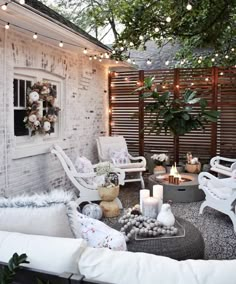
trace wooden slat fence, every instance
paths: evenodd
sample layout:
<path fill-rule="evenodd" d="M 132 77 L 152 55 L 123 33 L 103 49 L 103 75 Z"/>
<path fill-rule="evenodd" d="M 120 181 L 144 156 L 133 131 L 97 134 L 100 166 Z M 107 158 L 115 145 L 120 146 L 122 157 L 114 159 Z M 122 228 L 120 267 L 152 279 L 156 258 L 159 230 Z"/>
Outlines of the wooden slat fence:
<path fill-rule="evenodd" d="M 216 155 L 220 155 L 228 157 L 236 157 L 236 72 L 236 68 L 232 67 L 228 68 L 221 68 L 214 67 L 210 68 L 186 69 L 173 69 L 142 71 L 112 72 L 109 76 L 109 81 L 110 131 L 110 135 L 123 135 L 127 140 L 129 151 L 142 155 L 149 152 L 161 153 L 164 152 L 168 154 L 173 161 L 185 160 L 186 152 L 190 151 L 201 159 L 201 161 L 206 162 L 212 157 Z M 151 99 L 140 100 L 140 94 L 133 91 L 143 83 L 144 77 L 155 76 L 155 83 L 157 83 L 159 94 L 168 90 L 172 92 L 174 97 L 179 97 L 187 89 L 196 90 L 199 96 L 207 99 L 209 109 L 217 109 L 222 113 L 217 123 L 211 123 L 206 126 L 205 131 L 193 131 L 174 140 L 174 138 L 169 134 L 162 133 L 157 136 L 149 133 L 147 126 L 151 118 L 144 111 L 145 106 Z"/>

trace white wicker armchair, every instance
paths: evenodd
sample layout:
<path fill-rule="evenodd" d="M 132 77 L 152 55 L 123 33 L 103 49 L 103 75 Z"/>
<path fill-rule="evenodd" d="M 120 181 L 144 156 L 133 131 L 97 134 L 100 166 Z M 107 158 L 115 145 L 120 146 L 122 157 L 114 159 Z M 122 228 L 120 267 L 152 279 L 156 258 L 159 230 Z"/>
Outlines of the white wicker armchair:
<path fill-rule="evenodd" d="M 110 156 L 110 151 L 113 150 L 119 150 L 124 149 L 127 151 L 130 162 L 121 164 L 116 164 L 117 167 L 120 168 L 125 171 L 126 175 L 125 179 L 125 183 L 128 182 L 135 182 L 140 181 L 141 183 L 141 188 L 144 188 L 144 181 L 142 176 L 142 172 L 146 171 L 146 159 L 142 156 L 134 157 L 128 153 L 128 150 L 126 141 L 124 137 L 122 136 L 102 136 L 104 137 L 99 137 L 97 140 L 97 144 L 99 159 L 101 161 L 108 161 L 113 162 Z M 135 174 L 135 177 L 128 177 L 129 174 Z"/>
<path fill-rule="evenodd" d="M 201 205 L 200 209 L 199 214 L 202 214 L 205 207 L 208 206 L 229 216 L 233 224 L 234 231 L 236 234 L 236 210 L 235 206 L 236 196 L 236 170 L 232 172 L 232 177 L 220 179 L 207 172 L 201 172 L 198 178 L 199 184 L 199 188 L 203 190 L 206 196 L 205 201 Z"/>
<path fill-rule="evenodd" d="M 217 172 L 219 174 L 226 176 L 231 176 L 233 171 L 236 170 L 236 159 L 226 158 L 227 157 L 215 156 L 217 157 L 213 157 L 210 162 L 211 167 L 211 171 Z M 228 164 L 229 166 L 222 164 L 222 162 Z"/>
<path fill-rule="evenodd" d="M 91 173 L 79 173 L 70 159 L 65 153 L 60 146 L 56 145 L 54 145 L 51 150 L 51 153 L 57 156 L 65 172 L 72 183 L 79 192 L 78 204 L 79 204 L 85 201 L 94 201 L 101 200 L 101 199 L 98 193 L 97 187 L 92 184 L 87 183 L 86 180 L 90 178 L 94 178 L 97 174 L 95 172 Z M 123 170 L 118 168 L 113 167 L 113 171 L 117 173 L 119 178 L 119 184 L 124 184 L 124 180 L 125 174 Z M 118 204 L 120 209 L 123 208 L 121 201 L 117 198 L 116 200 Z M 96 168 L 98 164 L 92 166 L 92 167 Z"/>

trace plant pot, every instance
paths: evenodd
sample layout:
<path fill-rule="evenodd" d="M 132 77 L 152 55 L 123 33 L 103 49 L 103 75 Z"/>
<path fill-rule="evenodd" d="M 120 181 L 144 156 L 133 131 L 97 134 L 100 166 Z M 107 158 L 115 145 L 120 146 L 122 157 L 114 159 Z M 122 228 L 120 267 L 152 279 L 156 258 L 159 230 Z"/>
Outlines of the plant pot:
<path fill-rule="evenodd" d="M 161 165 L 158 165 L 154 167 L 153 172 L 153 173 L 158 175 L 159 174 L 165 174 L 166 172 L 166 168 L 165 167 Z"/>
<path fill-rule="evenodd" d="M 117 196 L 118 198 L 119 192 L 119 185 L 117 186 L 107 188 L 109 187 L 98 187 L 98 191 L 99 195 L 103 201 L 113 201 Z"/>
<path fill-rule="evenodd" d="M 185 170 L 189 173 L 198 174 L 201 170 L 201 163 L 196 163 L 198 164 L 186 164 L 185 166 Z"/>

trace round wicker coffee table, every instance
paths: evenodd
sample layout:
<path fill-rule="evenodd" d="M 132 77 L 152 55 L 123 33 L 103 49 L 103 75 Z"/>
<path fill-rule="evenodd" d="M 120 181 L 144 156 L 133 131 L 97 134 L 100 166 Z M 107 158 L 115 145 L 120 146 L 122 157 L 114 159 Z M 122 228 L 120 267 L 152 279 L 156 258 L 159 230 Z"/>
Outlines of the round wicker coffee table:
<path fill-rule="evenodd" d="M 150 239 L 138 240 L 131 240 L 127 243 L 127 247 L 128 251 L 137 252 L 143 252 L 158 255 L 169 257 L 177 260 L 196 259 L 204 259 L 204 250 L 205 246 L 204 241 L 202 235 L 198 229 L 194 225 L 187 221 L 181 218 L 176 218 L 180 224 L 184 227 L 185 231 L 185 236 L 181 237 L 163 238 Z M 117 224 L 116 229 L 119 229 L 120 224 Z"/>

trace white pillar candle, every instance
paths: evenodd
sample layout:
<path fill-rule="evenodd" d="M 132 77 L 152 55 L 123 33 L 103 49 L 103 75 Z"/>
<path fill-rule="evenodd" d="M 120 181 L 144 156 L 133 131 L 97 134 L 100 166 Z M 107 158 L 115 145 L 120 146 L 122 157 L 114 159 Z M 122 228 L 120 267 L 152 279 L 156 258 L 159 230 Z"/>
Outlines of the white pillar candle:
<path fill-rule="evenodd" d="M 163 186 L 161 185 L 154 185 L 153 188 L 153 197 L 157 199 L 158 199 L 158 213 L 160 212 L 163 202 Z"/>
<path fill-rule="evenodd" d="M 158 214 L 158 199 L 157 199 L 153 197 L 147 197 L 143 199 L 143 212 L 142 212 L 144 216 L 151 218 L 156 218 Z"/>
<path fill-rule="evenodd" d="M 140 191 L 140 211 L 143 212 L 142 208 L 143 204 L 143 199 L 147 197 L 150 197 L 150 190 L 148 189 L 143 189 L 141 190 Z"/>

